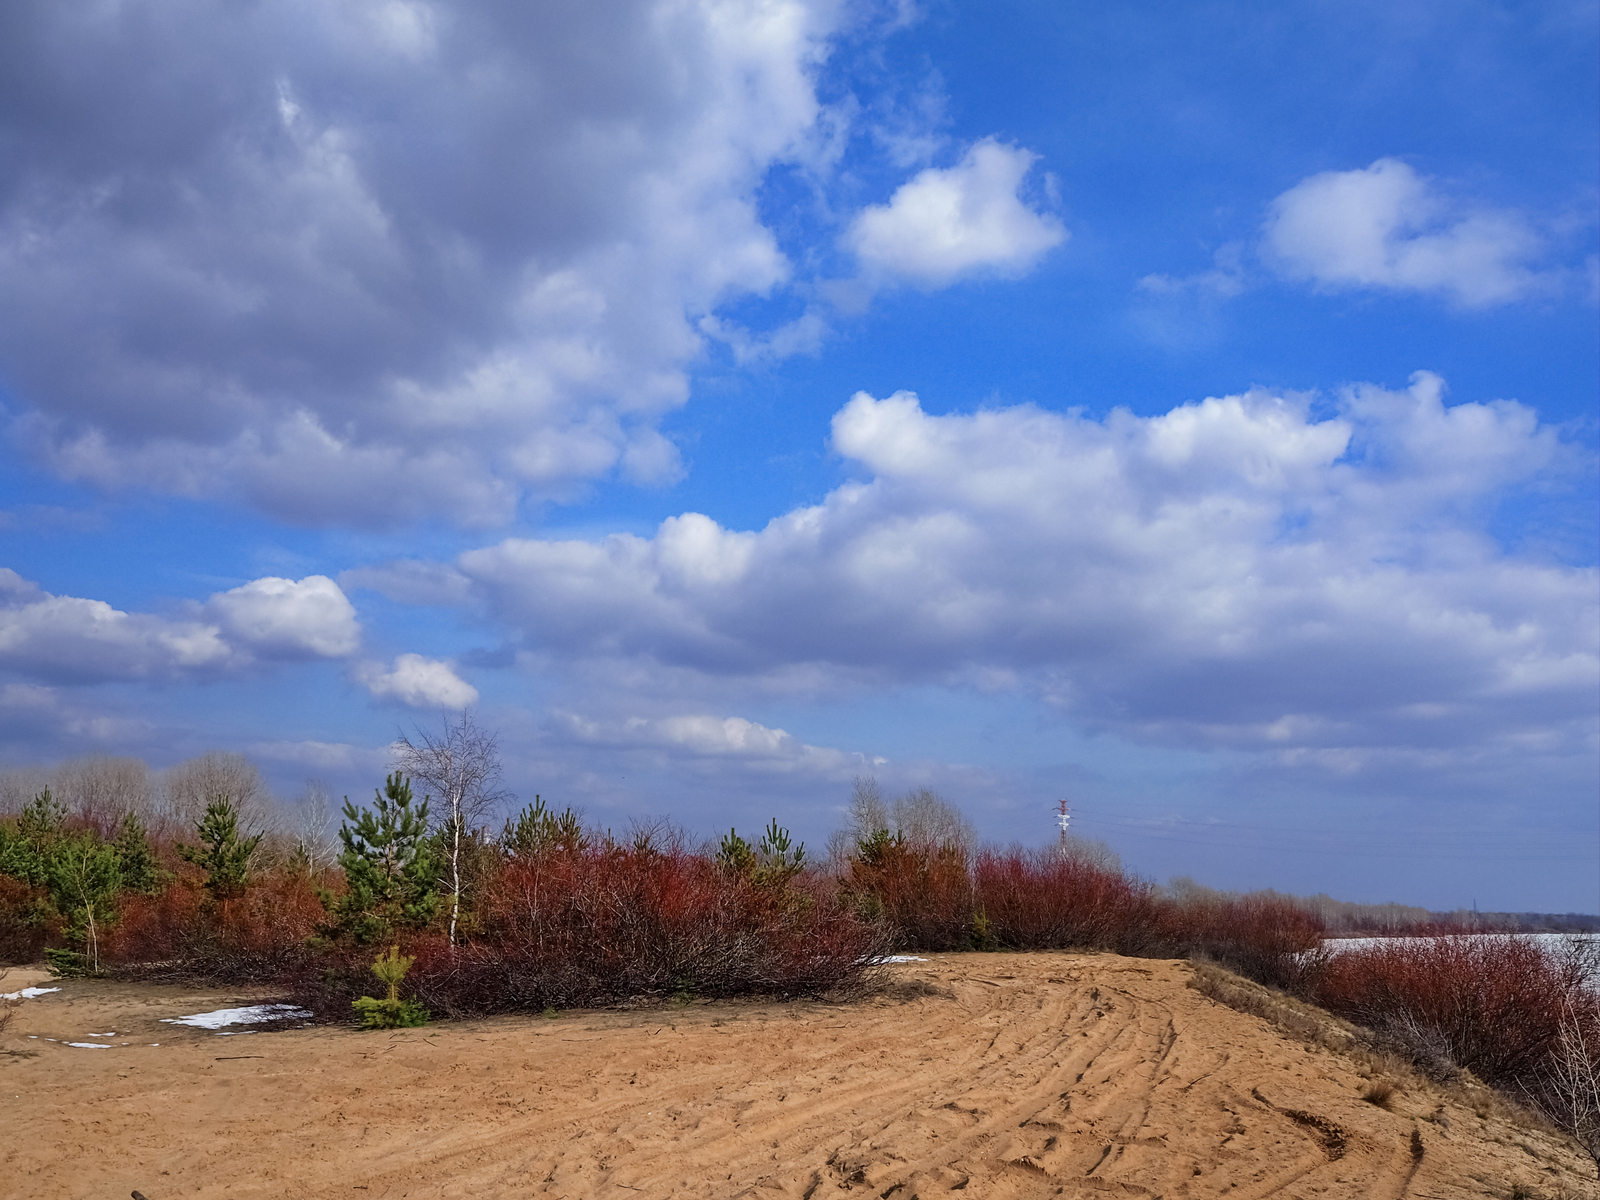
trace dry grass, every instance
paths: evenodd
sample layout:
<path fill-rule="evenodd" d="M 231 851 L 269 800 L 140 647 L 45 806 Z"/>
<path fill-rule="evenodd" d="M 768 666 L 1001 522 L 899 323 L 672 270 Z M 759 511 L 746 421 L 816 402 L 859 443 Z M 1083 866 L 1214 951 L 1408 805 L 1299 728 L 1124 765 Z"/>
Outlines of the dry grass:
<path fill-rule="evenodd" d="M 1365 1090 L 1362 1095 L 1362 1100 L 1387 1111 L 1392 1109 L 1400 1090 L 1390 1079 L 1376 1079 Z"/>
<path fill-rule="evenodd" d="M 1242 977 L 1206 960 L 1191 960 L 1194 972 L 1188 986 L 1232 1009 L 1259 1017 L 1299 1041 L 1344 1053 L 1361 1049 L 1365 1042 L 1364 1032 L 1354 1025 L 1312 1005 Z"/>
<path fill-rule="evenodd" d="M 1433 1109 L 1419 1119 L 1450 1128 L 1449 1108 L 1468 1111 L 1485 1133 L 1496 1125 L 1520 1131 L 1525 1140 L 1550 1143 L 1587 1158 L 1585 1147 L 1537 1110 L 1483 1083 L 1470 1070 L 1460 1069 L 1447 1080 L 1432 1078 L 1417 1067 L 1409 1055 L 1398 1054 L 1393 1039 L 1355 1025 L 1313 1005 L 1235 975 L 1211 962 L 1190 960 L 1194 972 L 1187 986 L 1223 1005 L 1263 1019 L 1285 1035 L 1344 1056 L 1369 1083 L 1361 1099 L 1391 1111 L 1403 1095 Z M 1596 1193 L 1582 1182 L 1557 1180 L 1537 1191 L 1518 1185 L 1521 1191 L 1490 1193 L 1539 1200 L 1594 1200 Z M 1529 1155 L 1542 1162 L 1541 1155 L 1519 1141 Z"/>

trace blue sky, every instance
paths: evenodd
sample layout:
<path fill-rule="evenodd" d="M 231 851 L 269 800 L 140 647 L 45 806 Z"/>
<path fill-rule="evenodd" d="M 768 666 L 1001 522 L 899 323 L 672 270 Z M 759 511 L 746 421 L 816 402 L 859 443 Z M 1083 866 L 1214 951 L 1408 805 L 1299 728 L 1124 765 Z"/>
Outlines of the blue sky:
<path fill-rule="evenodd" d="M 815 843 L 837 825 L 855 775 L 940 790 L 995 841 L 1048 839 L 1058 797 L 1143 875 L 1450 907 L 1600 909 L 1600 581 L 1597 575 L 1597 5 L 1459 3 L 1110 5 L 635 2 L 579 5 L 275 0 L 251 7 L 189 3 L 12 4 L 0 18 L 0 576 L 0 766 L 134 753 L 162 766 L 215 747 L 250 753 L 287 799 L 313 778 L 358 796 L 380 779 L 394 734 L 471 704 L 502 739 L 509 784 L 613 825 L 665 813 L 699 833 L 779 817 Z"/>

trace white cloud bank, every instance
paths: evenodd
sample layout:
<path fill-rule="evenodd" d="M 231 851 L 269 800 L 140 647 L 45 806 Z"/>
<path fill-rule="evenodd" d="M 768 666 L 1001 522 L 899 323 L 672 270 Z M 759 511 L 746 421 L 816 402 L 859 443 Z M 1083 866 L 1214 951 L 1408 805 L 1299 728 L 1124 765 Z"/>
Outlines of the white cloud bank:
<path fill-rule="evenodd" d="M 298 581 L 269 576 L 218 594 L 174 617 L 124 612 L 101 600 L 52 595 L 8 569 L 0 568 L 0 669 L 51 682 L 90 682 L 211 676 L 238 671 L 262 661 L 288 661 L 344 657 L 356 651 L 361 632 L 354 609 L 336 582 L 317 574 Z"/>
<path fill-rule="evenodd" d="M 570 740 L 586 747 L 600 746 L 627 753 L 656 750 L 670 760 L 730 760 L 759 773 L 808 775 L 842 780 L 884 764 L 884 759 L 803 743 L 784 730 L 741 718 L 698 714 L 601 720 L 569 712 L 555 714 L 554 726 Z"/>
<path fill-rule="evenodd" d="M 266 0 L 243 9 L 222 0 L 134 7 L 17 0 L 0 39 L 0 371 L 13 398 L 12 427 L 36 459 L 69 480 L 244 501 L 290 522 L 392 526 L 435 515 L 477 527 L 506 522 L 522 497 L 565 499 L 599 476 L 668 483 L 682 474 L 679 453 L 657 425 L 688 397 L 688 369 L 710 336 L 748 362 L 814 350 L 828 330 L 820 310 L 777 330 L 747 331 L 717 316 L 723 305 L 794 284 L 794 267 L 758 214 L 758 192 L 773 168 L 801 162 L 824 184 L 856 110 L 819 102 L 815 80 L 836 41 L 884 15 L 841 0 L 625 0 L 601 6 L 422 0 Z M 951 169 L 924 171 L 851 227 L 849 240 L 874 278 L 937 286 L 978 271 L 1016 276 L 1067 235 L 1016 197 L 1035 156 L 987 139 Z"/>
<path fill-rule="evenodd" d="M 932 417 L 906 392 L 881 400 L 859 393 L 833 420 L 833 447 L 870 476 L 752 532 L 728 530 L 700 513 L 669 518 L 650 539 L 620 533 L 598 541 L 510 540 L 460 556 L 451 568 L 395 567 L 397 596 L 425 575 L 433 596 L 482 605 L 519 641 L 530 663 L 668 702 L 700 689 L 822 695 L 921 682 L 1023 689 L 1061 707 L 1083 725 L 1170 744 L 1367 755 L 1405 746 L 1450 752 L 1491 745 L 1572 749 L 1593 740 L 1600 623 L 1596 570 L 1509 557 L 1484 530 L 1506 489 L 1558 475 L 1563 446 L 1527 407 L 1502 401 L 1445 406 L 1441 380 L 1422 372 L 1404 392 L 1358 384 L 1339 396 L 1337 415 L 1314 418 L 1307 398 L 1259 391 L 1196 402 L 1150 418 L 1118 410 L 1100 421 L 1025 407 Z M 387 571 L 370 569 L 361 582 L 383 587 Z"/>
<path fill-rule="evenodd" d="M 959 164 L 949 169 L 927 168 L 896 190 L 887 205 L 870 206 L 857 217 L 845 238 L 871 279 L 903 279 L 923 287 L 941 287 L 976 273 L 1015 277 L 1028 272 L 1046 252 L 1068 239 L 1067 231 L 1055 217 L 1031 209 L 1017 193 L 1038 157 L 1031 152 L 986 138 L 972 146 Z"/>
<path fill-rule="evenodd" d="M 472 524 L 507 519 L 519 494 L 556 495 L 609 471 L 643 482 L 675 478 L 679 457 L 655 423 L 686 397 L 685 367 L 700 348 L 693 322 L 725 300 L 782 285 L 791 267 L 756 214 L 755 192 L 771 164 L 803 153 L 821 112 L 812 78 L 845 14 L 833 0 L 778 0 L 753 6 L 712 0 L 628 0 L 612 5 L 273 0 L 244 8 L 214 0 L 176 6 L 70 6 L 23 0 L 9 10 L 0 60 L 0 368 L 22 406 L 19 430 L 58 473 L 106 486 L 149 486 L 192 496 L 235 495 L 290 521 L 390 523 L 438 513 Z"/>
<path fill-rule="evenodd" d="M 1331 289 L 1366 288 L 1441 294 L 1464 308 L 1480 308 L 1513 301 L 1550 289 L 1553 277 L 1530 266 L 1545 248 L 1525 217 L 1517 212 L 1456 203 L 1402 160 L 1383 157 L 1364 169 L 1325 172 L 1307 178 L 1272 201 L 1263 231 L 1262 252 L 1283 274 Z"/>
<path fill-rule="evenodd" d="M 396 657 L 390 669 L 378 663 L 365 663 L 356 667 L 355 678 L 378 700 L 391 700 L 416 708 L 462 709 L 477 703 L 478 691 L 458 676 L 450 663 L 407 652 Z"/>

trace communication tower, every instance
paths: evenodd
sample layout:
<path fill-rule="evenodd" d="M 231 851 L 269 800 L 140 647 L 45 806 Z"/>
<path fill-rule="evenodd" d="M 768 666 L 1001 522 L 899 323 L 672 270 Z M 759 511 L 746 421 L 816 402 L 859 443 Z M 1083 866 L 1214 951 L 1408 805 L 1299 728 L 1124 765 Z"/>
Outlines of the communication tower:
<path fill-rule="evenodd" d="M 1067 843 L 1070 821 L 1070 808 L 1067 801 L 1064 797 L 1059 802 L 1059 810 L 1057 816 L 1057 821 L 1059 829 L 1059 849 L 1065 855 L 1067 848 Z"/>

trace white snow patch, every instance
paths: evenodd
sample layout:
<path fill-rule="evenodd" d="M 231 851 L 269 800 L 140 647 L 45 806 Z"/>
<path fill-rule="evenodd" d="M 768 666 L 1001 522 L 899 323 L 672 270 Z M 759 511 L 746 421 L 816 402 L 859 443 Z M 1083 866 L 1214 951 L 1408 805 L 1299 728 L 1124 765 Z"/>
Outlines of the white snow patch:
<path fill-rule="evenodd" d="M 60 987 L 26 987 L 17 992 L 0 994 L 0 1000 L 11 1000 L 30 999 L 41 995 L 60 991 Z"/>
<path fill-rule="evenodd" d="M 66 1045 L 77 1048 L 113 1048 L 107 1045 L 96 1043 L 85 1043 L 67 1042 Z"/>
<path fill-rule="evenodd" d="M 876 960 L 882 963 L 891 964 L 928 961 L 926 958 L 917 956 L 907 955 L 889 955 Z"/>
<path fill-rule="evenodd" d="M 231 1025 L 252 1024 L 310 1018 L 315 1014 L 307 1010 L 286 1004 L 265 1004 L 162 1019 L 163 1023 L 170 1023 L 215 1030 Z"/>

